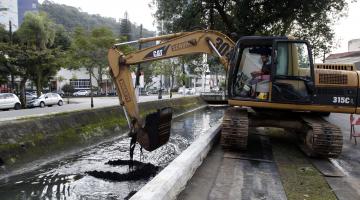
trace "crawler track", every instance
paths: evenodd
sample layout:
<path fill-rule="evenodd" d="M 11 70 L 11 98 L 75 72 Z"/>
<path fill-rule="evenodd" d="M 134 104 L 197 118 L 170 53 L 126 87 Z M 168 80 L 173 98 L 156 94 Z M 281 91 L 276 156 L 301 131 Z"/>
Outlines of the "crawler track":
<path fill-rule="evenodd" d="M 221 137 L 221 143 L 222 147 L 229 149 L 246 149 L 247 147 L 248 131 L 249 123 L 247 109 L 244 109 L 232 107 L 226 110 L 223 119 Z"/>
<path fill-rule="evenodd" d="M 306 144 L 301 146 L 304 151 L 308 156 L 325 157 L 336 157 L 340 155 L 342 151 L 343 139 L 341 131 L 339 127 L 330 123 L 323 119 L 319 116 L 303 116 L 302 118 L 306 124 L 307 130 L 304 136 L 304 143 Z"/>

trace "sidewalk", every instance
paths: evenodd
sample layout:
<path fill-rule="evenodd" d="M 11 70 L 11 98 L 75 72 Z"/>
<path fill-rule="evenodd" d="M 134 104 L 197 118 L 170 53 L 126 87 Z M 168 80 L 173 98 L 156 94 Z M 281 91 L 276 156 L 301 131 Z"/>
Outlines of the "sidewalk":
<path fill-rule="evenodd" d="M 0 111 L 0 122 L 20 119 L 23 118 L 36 117 L 48 115 L 57 114 L 65 112 L 70 112 L 82 110 L 91 109 L 90 102 L 90 97 L 86 97 L 82 98 L 70 98 L 70 104 L 67 104 L 67 98 L 64 98 L 64 106 L 58 106 L 56 105 L 51 107 L 39 108 L 40 107 L 35 108 L 18 110 Z M 93 97 L 94 105 L 94 109 L 119 105 L 119 109 L 120 108 L 118 96 L 112 97 Z M 139 102 L 155 101 L 159 100 L 157 95 L 152 96 L 140 96 Z M 176 98 L 187 97 L 191 95 L 185 95 L 187 96 L 182 95 L 174 94 L 172 98 Z M 162 99 L 169 99 L 169 95 L 164 95 Z"/>

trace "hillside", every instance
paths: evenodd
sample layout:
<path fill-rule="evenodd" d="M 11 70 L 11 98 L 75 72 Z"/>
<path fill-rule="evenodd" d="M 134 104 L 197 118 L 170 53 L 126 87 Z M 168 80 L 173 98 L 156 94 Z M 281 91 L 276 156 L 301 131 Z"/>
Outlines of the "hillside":
<path fill-rule="evenodd" d="M 105 17 L 98 15 L 92 15 L 81 11 L 77 8 L 61 4 L 57 4 L 52 2 L 48 0 L 45 0 L 40 6 L 40 11 L 44 11 L 44 12 L 48 13 L 49 17 L 54 20 L 58 24 L 62 24 L 65 28 L 67 30 L 71 32 L 77 27 L 80 26 L 86 28 L 93 29 L 91 28 L 102 26 L 109 27 L 116 35 L 120 35 L 120 23 L 113 18 Z M 140 27 L 132 23 L 130 18 L 131 30 L 130 34 L 132 39 L 136 39 L 139 37 Z M 143 29 L 143 37 L 147 37 L 154 36 L 155 32 Z"/>

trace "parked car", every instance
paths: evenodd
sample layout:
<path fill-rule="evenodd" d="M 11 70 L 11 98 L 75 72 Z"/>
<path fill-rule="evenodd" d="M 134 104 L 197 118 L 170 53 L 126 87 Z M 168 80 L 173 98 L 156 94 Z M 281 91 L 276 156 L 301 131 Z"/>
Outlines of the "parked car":
<path fill-rule="evenodd" d="M 58 94 L 62 97 L 64 97 L 65 94 L 63 90 L 59 90 L 52 93 L 57 93 Z"/>
<path fill-rule="evenodd" d="M 21 108 L 21 103 L 19 99 L 15 94 L 9 93 L 0 93 L 0 109 L 2 110 L 13 109 L 17 110 Z"/>
<path fill-rule="evenodd" d="M 62 106 L 63 104 L 63 100 L 59 94 L 55 93 L 48 93 L 41 95 L 41 96 L 30 101 L 27 104 L 28 107 L 42 107 L 56 105 Z"/>
<path fill-rule="evenodd" d="M 195 88 L 190 88 L 180 87 L 178 90 L 178 94 L 186 94 L 191 95 L 195 94 L 196 90 L 195 92 Z"/>
<path fill-rule="evenodd" d="M 29 92 L 27 92 L 25 93 L 26 97 L 26 102 L 28 102 L 36 98 L 37 98 L 36 94 Z"/>
<path fill-rule="evenodd" d="M 86 90 L 80 90 L 78 91 L 73 93 L 73 96 L 89 96 L 90 94 L 90 92 Z"/>

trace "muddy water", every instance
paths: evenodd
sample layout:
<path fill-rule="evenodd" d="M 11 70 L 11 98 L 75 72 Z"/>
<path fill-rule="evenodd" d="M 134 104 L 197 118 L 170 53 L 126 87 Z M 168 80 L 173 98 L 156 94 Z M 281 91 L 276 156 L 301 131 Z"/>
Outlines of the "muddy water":
<path fill-rule="evenodd" d="M 83 151 L 75 155 L 71 155 L 62 159 L 43 166 L 37 170 L 11 177 L 5 180 L 0 180 L 0 200 L 28 199 L 126 199 L 137 191 L 149 181 L 156 174 L 184 150 L 201 134 L 205 132 L 217 121 L 223 116 L 224 107 L 210 107 L 187 114 L 172 121 L 172 126 L 171 135 L 169 143 L 152 152 L 145 151 L 141 155 L 138 145 L 134 155 L 134 159 L 142 162 L 136 162 L 131 169 L 127 165 L 129 157 L 129 138 L 124 138 L 114 141 L 105 143 Z"/>

